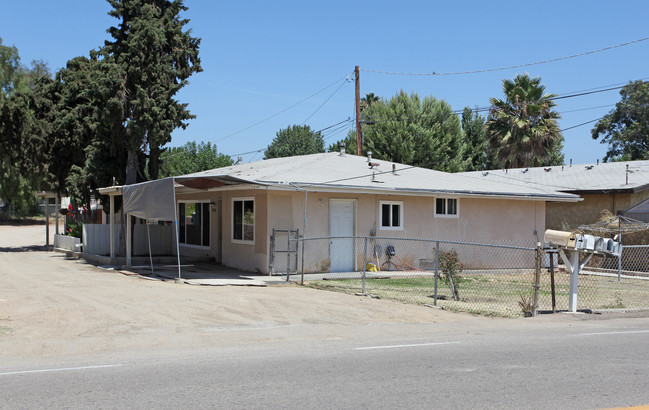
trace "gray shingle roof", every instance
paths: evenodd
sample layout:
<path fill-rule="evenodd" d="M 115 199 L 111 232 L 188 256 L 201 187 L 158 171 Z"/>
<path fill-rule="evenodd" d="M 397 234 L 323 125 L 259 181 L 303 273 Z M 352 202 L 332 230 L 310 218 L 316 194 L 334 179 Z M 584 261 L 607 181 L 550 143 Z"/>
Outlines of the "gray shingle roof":
<path fill-rule="evenodd" d="M 575 193 L 582 192 L 636 192 L 649 188 L 649 161 L 627 161 L 625 162 L 618 162 L 565 166 L 543 167 L 482 171 L 459 173 L 459 175 L 470 177 L 483 181 L 500 182 L 530 186 L 541 189 L 559 192 L 571 192 Z"/>
<path fill-rule="evenodd" d="M 336 152 L 264 160 L 250 163 L 235 165 L 186 175 L 182 178 L 197 177 L 226 177 L 276 187 L 292 189 L 291 184 L 310 189 L 357 192 L 364 191 L 418 195 L 450 195 L 464 197 L 470 196 L 485 197 L 515 197 L 519 198 L 570 201 L 578 200 L 577 196 L 507 181 L 499 181 L 443 172 L 375 159 L 371 161 L 380 165 L 370 170 L 367 158 L 348 154 L 342 156 Z"/>

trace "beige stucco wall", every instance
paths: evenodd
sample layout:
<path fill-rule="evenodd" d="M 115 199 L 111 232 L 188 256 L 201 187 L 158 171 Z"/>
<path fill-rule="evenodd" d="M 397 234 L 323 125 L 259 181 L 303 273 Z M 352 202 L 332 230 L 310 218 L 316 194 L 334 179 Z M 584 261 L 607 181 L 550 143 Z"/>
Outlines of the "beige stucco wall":
<path fill-rule="evenodd" d="M 354 233 L 358 236 L 369 236 L 373 229 L 378 237 L 432 239 L 465 242 L 491 243 L 503 241 L 522 242 L 531 246 L 536 240 L 535 231 L 542 237 L 545 227 L 545 202 L 504 199 L 459 198 L 459 218 L 437 218 L 434 213 L 435 198 L 397 195 L 343 194 L 310 191 L 308 195 L 306 233 L 307 238 L 330 236 L 329 215 L 330 201 L 334 199 L 353 199 L 356 203 L 356 211 Z M 291 192 L 269 191 L 268 202 L 268 233 L 273 229 L 299 229 L 303 234 L 305 192 Z M 305 271 L 326 271 L 329 264 L 329 240 L 316 240 L 307 242 L 305 256 Z M 397 254 L 408 264 L 418 264 L 420 258 L 432 256 L 431 244 L 392 240 L 382 244 L 383 249 L 390 244 L 397 248 Z M 380 228 L 380 201 L 403 201 L 403 230 L 384 230 Z M 359 241 L 354 245 L 357 255 L 356 268 L 362 268 L 363 241 Z M 466 256 L 464 262 L 468 265 L 476 265 L 477 261 L 471 261 Z"/>
<path fill-rule="evenodd" d="M 635 205 L 649 197 L 649 190 L 636 193 L 585 194 L 581 194 L 583 201 L 576 203 L 567 203 L 549 202 L 547 205 L 547 229 L 555 229 L 559 230 L 576 228 L 581 225 L 585 225 L 595 223 L 601 219 L 603 210 L 607 210 L 614 214 L 627 209 Z"/>
<path fill-rule="evenodd" d="M 210 201 L 215 204 L 211 206 L 210 237 L 210 249 L 203 249 L 181 245 L 181 256 L 206 256 L 213 257 L 216 261 L 228 266 L 247 271 L 258 272 L 266 272 L 268 264 L 268 232 L 267 193 L 266 189 L 249 189 L 249 190 L 215 191 L 187 194 L 177 194 L 177 201 Z M 255 239 L 253 243 L 240 243 L 232 240 L 232 201 L 236 198 L 253 198 L 255 202 Z"/>
<path fill-rule="evenodd" d="M 355 219 L 354 234 L 358 236 L 369 236 L 373 230 L 378 237 L 427 239 L 466 242 L 491 243 L 502 241 L 513 241 L 533 244 L 535 240 L 534 231 L 538 232 L 541 237 L 545 229 L 545 202 L 505 199 L 459 198 L 459 218 L 441 218 L 434 215 L 435 198 L 413 196 L 362 194 L 343 194 L 311 191 L 307 193 L 306 232 L 304 232 L 304 218 L 305 192 L 270 190 L 261 187 L 255 189 L 205 192 L 190 194 L 177 194 L 177 200 L 211 201 L 215 204 L 211 208 L 210 248 L 206 249 L 181 246 L 181 255 L 213 257 L 225 265 L 248 271 L 267 273 L 270 261 L 269 250 L 269 239 L 272 229 L 297 229 L 308 238 L 330 236 L 329 213 L 331 199 L 350 199 L 355 201 Z M 255 198 L 255 243 L 241 243 L 232 240 L 232 202 L 234 198 Z M 394 240 L 380 244 L 383 248 L 392 244 L 397 250 L 398 256 L 407 263 L 417 266 L 419 259 L 432 257 L 433 249 L 430 244 Z M 305 271 L 327 271 L 329 264 L 329 240 L 307 241 L 305 264 Z M 403 230 L 382 230 L 380 226 L 380 201 L 401 201 L 403 205 Z M 356 268 L 361 270 L 363 263 L 363 241 L 359 241 L 354 245 L 357 256 Z M 468 254 L 462 256 L 465 266 L 477 264 L 475 257 Z"/>

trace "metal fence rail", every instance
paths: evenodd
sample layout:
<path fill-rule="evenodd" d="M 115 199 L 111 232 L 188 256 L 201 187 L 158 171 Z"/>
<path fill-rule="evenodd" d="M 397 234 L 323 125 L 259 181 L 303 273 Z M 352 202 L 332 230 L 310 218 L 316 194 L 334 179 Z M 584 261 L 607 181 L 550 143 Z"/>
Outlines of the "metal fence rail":
<path fill-rule="evenodd" d="M 303 238 L 296 233 L 281 238 L 288 241 L 287 251 L 277 255 L 288 255 L 290 261 L 285 271 L 274 269 L 278 273 L 287 273 L 287 279 L 298 280 L 310 287 L 354 294 L 361 294 L 409 303 L 437 306 L 446 309 L 480 314 L 513 317 L 568 309 L 568 290 L 570 278 L 560 259 L 554 260 L 553 274 L 548 267 L 549 256 L 533 242 L 470 243 L 453 241 L 380 237 L 331 237 Z M 622 255 L 622 275 L 619 282 L 617 275 L 617 258 L 593 257 L 579 275 L 579 309 L 599 310 L 649 308 L 649 246 L 626 246 Z"/>

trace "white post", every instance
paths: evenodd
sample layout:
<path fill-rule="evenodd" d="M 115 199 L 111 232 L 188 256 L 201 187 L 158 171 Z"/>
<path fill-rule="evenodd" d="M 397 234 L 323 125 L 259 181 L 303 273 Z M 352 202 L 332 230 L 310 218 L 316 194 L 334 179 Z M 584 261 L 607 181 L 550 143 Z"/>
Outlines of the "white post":
<path fill-rule="evenodd" d="M 109 230 L 110 234 L 110 252 L 111 264 L 114 264 L 115 258 L 115 248 L 114 244 L 115 234 L 115 213 L 114 209 L 115 206 L 114 195 L 111 194 L 109 198 L 109 205 L 110 209 L 109 220 L 110 226 Z"/>
<path fill-rule="evenodd" d="M 132 264 L 131 257 L 131 233 L 132 227 L 131 216 L 127 212 L 126 217 L 126 264 L 127 268 L 130 268 Z"/>
<path fill-rule="evenodd" d="M 50 238 L 49 230 L 49 197 L 47 196 L 45 196 L 46 204 L 45 204 L 46 224 L 46 246 L 49 246 L 49 236 Z"/>
<path fill-rule="evenodd" d="M 55 212 L 56 210 L 55 217 L 55 224 L 56 222 L 55 230 L 55 234 L 59 234 L 59 229 L 60 201 L 60 196 L 58 193 L 55 198 Z"/>
<path fill-rule="evenodd" d="M 571 253 L 571 264 L 572 266 L 570 279 L 569 298 L 569 308 L 571 312 L 575 313 L 577 310 L 577 304 L 578 282 L 578 275 L 580 270 L 579 257 L 579 251 L 573 250 Z"/>

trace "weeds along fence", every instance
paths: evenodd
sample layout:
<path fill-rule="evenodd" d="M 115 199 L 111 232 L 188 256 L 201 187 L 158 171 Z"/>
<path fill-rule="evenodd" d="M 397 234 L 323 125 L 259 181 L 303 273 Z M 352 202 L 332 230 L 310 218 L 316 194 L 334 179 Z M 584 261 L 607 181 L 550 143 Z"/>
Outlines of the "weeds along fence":
<path fill-rule="evenodd" d="M 291 255 L 295 263 L 288 271 L 287 280 L 302 281 L 306 286 L 352 294 L 362 294 L 408 303 L 438 306 L 445 309 L 487 315 L 513 317 L 568 309 L 570 275 L 559 257 L 547 254 L 533 242 L 521 243 L 472 243 L 436 240 L 377 237 L 337 237 L 303 238 L 298 235 L 288 235 L 286 250 L 281 255 Z M 623 253 L 622 266 L 640 268 L 645 271 L 623 270 L 619 282 L 617 272 L 617 258 L 594 257 L 581 271 L 578 288 L 579 308 L 593 310 L 649 308 L 649 246 L 639 250 L 628 246 Z M 549 268 L 549 257 L 555 258 L 552 273 Z"/>

